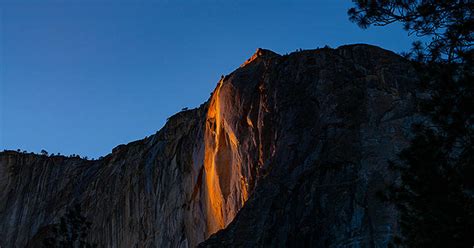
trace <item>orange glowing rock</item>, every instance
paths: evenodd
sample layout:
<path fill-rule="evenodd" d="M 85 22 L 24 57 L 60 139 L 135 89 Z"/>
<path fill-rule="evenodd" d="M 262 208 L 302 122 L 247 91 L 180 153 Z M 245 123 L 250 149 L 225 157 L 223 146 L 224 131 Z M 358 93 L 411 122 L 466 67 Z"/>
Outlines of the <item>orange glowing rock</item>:
<path fill-rule="evenodd" d="M 264 50 L 260 48 L 258 48 L 255 53 L 251 56 L 252 57 L 248 59 L 239 67 L 243 67 L 249 64 L 253 61 L 260 56 L 262 56 L 264 54 Z"/>
<path fill-rule="evenodd" d="M 224 223 L 222 209 L 222 195 L 215 166 L 215 157 L 219 145 L 220 123 L 220 116 L 219 91 L 222 84 L 221 80 L 211 99 L 211 102 L 208 110 L 205 133 L 205 154 L 204 158 L 206 194 L 207 206 L 206 212 L 207 216 L 207 228 L 208 235 L 216 232 L 224 227 Z"/>
<path fill-rule="evenodd" d="M 240 154 L 238 150 L 239 146 L 239 142 L 233 131 L 223 118 L 221 97 L 226 97 L 221 95 L 221 89 L 224 82 L 222 78 L 211 98 L 206 119 L 206 125 L 204 139 L 204 167 L 205 171 L 204 184 L 204 194 L 206 210 L 207 223 L 207 235 L 210 235 L 225 227 L 231 222 L 237 212 L 243 205 L 248 198 L 248 184 L 242 173 Z"/>

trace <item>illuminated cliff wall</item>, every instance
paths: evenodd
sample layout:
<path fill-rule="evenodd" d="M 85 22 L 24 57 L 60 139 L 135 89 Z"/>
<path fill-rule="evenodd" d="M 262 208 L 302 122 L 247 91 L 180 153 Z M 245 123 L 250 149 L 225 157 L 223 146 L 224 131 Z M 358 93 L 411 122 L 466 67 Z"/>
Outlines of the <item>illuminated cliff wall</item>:
<path fill-rule="evenodd" d="M 259 151 L 262 147 L 258 129 L 259 115 L 259 91 L 244 95 L 232 82 L 231 76 L 220 80 L 210 99 L 198 108 L 181 112 L 171 117 L 161 131 L 147 138 L 114 148 L 113 152 L 102 159 L 94 161 L 59 156 L 49 157 L 11 152 L 0 153 L 0 246 L 7 247 L 41 244 L 42 240 L 51 228 L 50 224 L 58 222 L 67 207 L 80 202 L 86 214 L 93 222 L 90 239 L 107 247 L 146 247 L 150 246 L 167 247 L 193 247 L 230 223 L 248 198 L 256 184 L 259 162 L 263 158 Z M 248 74 L 253 74 L 254 64 L 237 70 Z M 247 85 L 257 84 L 258 80 L 251 79 Z M 253 110 L 248 107 L 252 104 L 256 106 Z"/>
<path fill-rule="evenodd" d="M 37 247 L 70 205 L 80 203 L 87 218 L 93 222 L 89 239 L 105 247 L 195 247 L 213 235 L 202 246 L 221 247 L 258 247 L 279 246 L 302 247 L 384 247 L 396 229 L 395 215 L 392 208 L 376 201 L 373 194 L 385 181 L 394 179 L 387 169 L 387 163 L 405 144 L 412 118 L 413 72 L 411 66 L 402 58 L 386 50 L 366 45 L 352 45 L 334 49 L 317 49 L 281 56 L 267 50 L 260 49 L 238 69 L 220 80 L 209 100 L 196 109 L 183 111 L 171 117 L 161 131 L 142 140 L 119 146 L 102 159 L 94 161 L 59 156 L 49 157 L 12 151 L 0 153 L 0 247 Z"/>
<path fill-rule="evenodd" d="M 222 116 L 221 110 L 222 106 L 220 90 L 224 81 L 220 81 L 211 98 L 206 119 L 206 126 L 204 139 L 205 145 L 204 165 L 205 181 L 205 191 L 207 222 L 207 233 L 211 234 L 225 227 L 233 218 L 242 205 L 247 199 L 247 191 L 246 178 L 242 175 L 241 160 L 238 148 L 239 143 L 231 127 Z"/>
<path fill-rule="evenodd" d="M 206 235 L 212 234 L 228 225 L 233 219 L 244 204 L 255 186 L 264 160 L 269 156 L 269 152 L 263 152 L 263 148 L 271 151 L 273 142 L 269 139 L 263 145 L 263 127 L 268 110 L 265 94 L 262 86 L 264 78 L 256 76 L 265 72 L 268 60 L 273 57 L 279 57 L 279 55 L 267 50 L 258 49 L 255 54 L 233 73 L 220 80 L 210 99 L 206 119 L 204 138 L 204 186 L 203 194 L 206 213 Z M 268 127 L 266 132 L 270 133 L 272 128 Z M 246 85 L 237 85 L 243 81 Z"/>

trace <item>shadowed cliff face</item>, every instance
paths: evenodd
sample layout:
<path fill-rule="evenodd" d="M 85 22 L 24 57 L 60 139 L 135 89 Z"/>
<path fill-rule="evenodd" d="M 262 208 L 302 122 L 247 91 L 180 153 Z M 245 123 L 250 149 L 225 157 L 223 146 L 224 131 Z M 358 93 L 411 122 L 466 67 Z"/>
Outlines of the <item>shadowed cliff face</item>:
<path fill-rule="evenodd" d="M 0 247 L 35 247 L 47 232 L 49 225 L 56 223 L 67 207 L 77 202 L 81 203 L 84 213 L 93 223 L 90 239 L 106 247 L 194 247 L 216 232 L 203 246 L 287 246 L 291 245 L 350 246 L 384 246 L 396 230 L 396 215 L 392 208 L 375 200 L 374 193 L 385 181 L 394 179 L 387 170 L 387 163 L 406 143 L 409 127 L 413 120 L 414 72 L 407 62 L 393 53 L 368 45 L 354 45 L 333 49 L 323 49 L 299 52 L 284 56 L 260 49 L 238 69 L 220 80 L 210 99 L 198 108 L 181 112 L 171 117 L 162 130 L 145 139 L 116 147 L 111 154 L 98 161 L 87 161 L 75 158 L 49 157 L 11 152 L 0 153 Z"/>

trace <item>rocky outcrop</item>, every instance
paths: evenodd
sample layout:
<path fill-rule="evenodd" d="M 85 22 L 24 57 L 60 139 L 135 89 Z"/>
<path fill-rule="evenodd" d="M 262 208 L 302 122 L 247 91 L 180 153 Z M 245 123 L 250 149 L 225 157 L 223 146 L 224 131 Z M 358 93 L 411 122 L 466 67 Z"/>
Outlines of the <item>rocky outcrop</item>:
<path fill-rule="evenodd" d="M 0 246 L 12 247 L 34 246 L 34 240 L 62 215 L 67 207 L 77 202 L 81 203 L 87 217 L 93 222 L 90 239 L 106 247 L 193 247 L 212 236 L 200 246 L 237 246 L 241 247 L 284 246 L 348 247 L 385 246 L 396 231 L 396 214 L 392 207 L 377 201 L 374 193 L 387 181 L 394 180 L 387 168 L 387 161 L 406 145 L 409 127 L 414 118 L 413 97 L 415 90 L 415 73 L 407 61 L 391 52 L 369 45 L 351 45 L 333 49 L 309 50 L 282 56 L 261 48 L 237 70 L 221 79 L 209 100 L 198 108 L 181 112 L 170 118 L 164 128 L 148 138 L 115 148 L 112 153 L 97 161 L 88 161 L 74 158 L 52 157 L 6 152 L 0 154 Z"/>

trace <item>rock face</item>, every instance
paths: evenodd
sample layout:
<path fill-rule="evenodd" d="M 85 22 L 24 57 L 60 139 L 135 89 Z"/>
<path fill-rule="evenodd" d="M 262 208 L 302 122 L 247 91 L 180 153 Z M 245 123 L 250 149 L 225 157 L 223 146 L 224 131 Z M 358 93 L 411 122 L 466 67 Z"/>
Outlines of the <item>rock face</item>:
<path fill-rule="evenodd" d="M 207 240 L 202 246 L 227 247 L 231 246 L 242 247 L 384 247 L 396 231 L 396 214 L 392 207 L 381 203 L 376 199 L 375 194 L 387 180 L 394 180 L 387 168 L 387 161 L 393 158 L 406 145 L 409 127 L 413 121 L 415 84 L 413 70 L 403 59 L 390 52 L 374 47 L 362 45 L 342 46 L 336 50 L 326 49 L 301 52 L 282 57 L 263 51 L 268 58 L 259 58 L 232 74 L 221 97 L 234 99 L 229 105 L 244 119 L 249 116 L 252 123 L 258 123 L 256 130 L 262 147 L 259 151 L 258 182 L 249 199 L 230 225 Z M 236 137 L 241 137 L 242 130 Z"/>
<path fill-rule="evenodd" d="M 338 48 L 303 51 L 283 56 L 261 49 L 233 73 L 221 79 L 209 100 L 198 108 L 181 112 L 170 118 L 162 130 L 145 139 L 116 147 L 110 155 L 96 161 L 5 152 L 0 154 L 0 247 L 35 247 L 52 224 L 56 223 L 67 207 L 77 202 L 81 204 L 86 216 L 92 221 L 91 240 L 105 247 L 189 247 L 202 246 L 277 247 L 300 246 L 325 247 L 384 247 L 397 230 L 396 213 L 393 208 L 376 200 L 375 193 L 387 181 L 395 180 L 387 168 L 387 163 L 407 144 L 408 130 L 414 118 L 415 73 L 407 61 L 391 52 L 368 45 L 351 45 Z"/>

